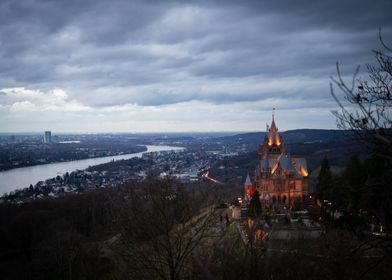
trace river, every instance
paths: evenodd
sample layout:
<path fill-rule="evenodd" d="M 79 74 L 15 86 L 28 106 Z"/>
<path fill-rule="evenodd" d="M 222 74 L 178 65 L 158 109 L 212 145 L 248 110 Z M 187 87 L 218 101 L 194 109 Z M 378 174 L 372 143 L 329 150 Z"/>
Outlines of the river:
<path fill-rule="evenodd" d="M 135 157 L 141 157 L 143 153 L 161 151 L 178 150 L 182 150 L 185 148 L 169 146 L 164 146 L 146 145 L 147 151 L 135 153 L 113 156 L 94 158 L 72 161 L 38 165 L 35 166 L 18 168 L 0 172 L 0 196 L 7 192 L 27 187 L 31 184 L 35 185 L 38 182 L 61 175 L 67 172 L 71 172 L 77 170 L 82 170 L 95 165 L 109 162 L 113 160 L 129 159 Z"/>

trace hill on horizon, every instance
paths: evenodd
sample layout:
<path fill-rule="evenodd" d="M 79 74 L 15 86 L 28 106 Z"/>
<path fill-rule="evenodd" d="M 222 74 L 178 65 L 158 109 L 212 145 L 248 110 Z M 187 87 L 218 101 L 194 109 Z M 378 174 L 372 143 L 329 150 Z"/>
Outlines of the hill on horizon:
<path fill-rule="evenodd" d="M 353 134 L 347 131 L 335 129 L 294 129 L 280 132 L 286 144 L 295 143 L 300 143 L 325 142 L 338 141 L 347 139 L 352 138 Z M 268 132 L 249 132 L 247 133 L 242 133 L 231 136 L 227 136 L 219 137 L 223 140 L 239 141 L 254 142 L 261 143 Z"/>

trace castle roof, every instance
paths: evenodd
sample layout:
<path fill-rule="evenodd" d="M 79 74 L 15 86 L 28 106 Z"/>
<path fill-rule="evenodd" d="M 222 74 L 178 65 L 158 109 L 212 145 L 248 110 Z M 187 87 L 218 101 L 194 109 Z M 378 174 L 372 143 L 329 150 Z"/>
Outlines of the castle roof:
<path fill-rule="evenodd" d="M 305 158 L 297 157 L 293 157 L 289 154 L 283 154 L 277 155 L 272 154 L 268 155 L 265 155 L 263 159 L 261 159 L 260 164 L 262 172 L 270 172 L 271 175 L 277 170 L 279 166 L 286 172 L 291 172 L 295 178 L 300 178 L 308 176 L 307 166 Z"/>

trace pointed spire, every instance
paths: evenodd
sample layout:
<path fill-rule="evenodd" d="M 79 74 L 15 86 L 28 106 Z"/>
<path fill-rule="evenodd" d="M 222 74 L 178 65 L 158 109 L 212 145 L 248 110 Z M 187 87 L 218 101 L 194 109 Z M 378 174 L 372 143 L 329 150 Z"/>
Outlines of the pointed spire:
<path fill-rule="evenodd" d="M 270 127 L 271 132 L 276 132 L 277 130 L 276 124 L 275 123 L 273 118 L 271 125 L 271 129 Z"/>
<path fill-rule="evenodd" d="M 274 118 L 276 108 L 273 108 L 272 117 L 272 121 L 270 130 L 274 133 L 277 132 L 277 128 L 275 123 Z"/>
<path fill-rule="evenodd" d="M 245 187 L 252 186 L 252 184 L 249 174 L 249 173 L 248 171 L 245 183 Z"/>
<path fill-rule="evenodd" d="M 268 134 L 268 143 L 271 147 L 272 144 L 276 144 L 279 146 L 281 142 L 281 141 L 274 119 L 275 112 L 275 108 L 273 108 L 272 119 L 271 127 L 270 128 Z"/>

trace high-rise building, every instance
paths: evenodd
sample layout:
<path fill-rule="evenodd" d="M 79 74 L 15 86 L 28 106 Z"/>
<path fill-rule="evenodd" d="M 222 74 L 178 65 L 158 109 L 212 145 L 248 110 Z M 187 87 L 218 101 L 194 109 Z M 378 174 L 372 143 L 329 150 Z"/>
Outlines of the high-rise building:
<path fill-rule="evenodd" d="M 45 131 L 44 139 L 44 143 L 51 143 L 52 139 L 51 138 L 51 131 Z"/>

